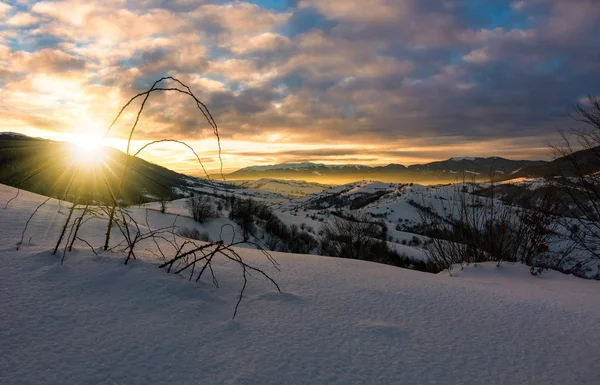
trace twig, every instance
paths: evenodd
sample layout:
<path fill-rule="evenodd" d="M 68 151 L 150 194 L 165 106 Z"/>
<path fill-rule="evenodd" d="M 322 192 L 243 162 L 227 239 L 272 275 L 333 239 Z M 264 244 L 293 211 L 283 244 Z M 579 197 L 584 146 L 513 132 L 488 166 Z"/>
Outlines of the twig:
<path fill-rule="evenodd" d="M 19 242 L 18 241 L 17 246 L 16 250 L 20 250 L 19 249 L 22 244 L 24 237 L 24 235 L 31 220 L 40 208 L 45 204 L 51 199 L 53 198 L 49 197 L 47 199 L 43 201 L 40 205 L 38 205 L 34 211 L 30 216 L 26 222 L 26 223 L 22 231 L 21 238 Z"/>

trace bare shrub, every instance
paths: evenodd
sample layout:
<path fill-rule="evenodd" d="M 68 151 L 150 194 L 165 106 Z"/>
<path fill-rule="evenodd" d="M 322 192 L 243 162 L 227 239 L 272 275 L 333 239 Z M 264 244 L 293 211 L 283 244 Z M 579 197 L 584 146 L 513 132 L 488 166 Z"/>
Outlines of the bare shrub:
<path fill-rule="evenodd" d="M 243 239 L 246 243 L 254 232 L 255 228 L 254 208 L 256 208 L 252 199 L 248 199 L 246 200 L 238 200 L 238 205 L 235 218 L 238 224 L 242 230 Z"/>
<path fill-rule="evenodd" d="M 271 234 L 267 234 L 266 238 L 265 239 L 265 244 L 269 250 L 273 251 L 277 251 L 281 249 L 282 242 L 281 241 L 276 235 Z"/>
<path fill-rule="evenodd" d="M 215 213 L 213 205 L 209 198 L 205 196 L 201 195 L 194 195 L 185 200 L 185 205 L 193 219 L 198 222 L 202 223 L 206 221 L 215 217 Z"/>
<path fill-rule="evenodd" d="M 441 215 L 431 206 L 419 210 L 422 222 L 421 226 L 432 239 L 424 245 L 429 253 L 429 261 L 432 270 L 439 271 L 452 268 L 454 264 L 468 264 L 495 260 L 499 266 L 502 262 L 522 262 L 530 266 L 536 265 L 540 257 L 549 250 L 548 245 L 557 228 L 557 222 L 552 213 L 557 200 L 548 192 L 530 209 L 509 205 L 494 198 L 494 184 L 490 184 L 491 195 L 487 198 L 474 194 L 474 185 L 463 183 L 460 189 L 458 184 L 454 192 L 454 196 L 444 201 L 443 210 L 445 215 Z"/>
<path fill-rule="evenodd" d="M 307 232 L 303 231 L 296 225 L 292 225 L 290 228 L 289 237 L 286 241 L 287 250 L 292 253 L 303 254 L 308 254 L 319 246 L 319 242 L 311 235 Z"/>
<path fill-rule="evenodd" d="M 170 202 L 166 199 L 164 198 L 162 199 L 161 199 L 159 203 L 160 203 L 160 212 L 164 214 L 165 212 L 166 214 L 168 203 Z"/>
<path fill-rule="evenodd" d="M 178 229 L 177 234 L 182 237 L 198 240 L 203 241 L 210 241 L 209 235 L 207 231 L 202 232 L 195 228 L 191 228 L 183 227 Z"/>
<path fill-rule="evenodd" d="M 367 216 L 362 213 L 357 216 L 344 218 L 342 217 L 337 217 L 332 221 L 325 223 L 322 228 L 323 234 L 321 237 L 321 249 L 324 255 L 341 258 L 356 259 L 377 262 L 399 266 L 403 266 L 404 262 L 400 260 L 400 256 L 391 250 L 386 242 L 387 236 L 387 228 L 384 223 L 374 222 Z"/>
<path fill-rule="evenodd" d="M 561 134 L 562 138 L 562 145 L 553 147 L 556 158 L 555 162 L 558 167 L 562 177 L 554 180 L 555 184 L 568 198 L 565 205 L 565 211 L 570 218 L 565 218 L 562 222 L 564 228 L 576 243 L 577 250 L 587 255 L 589 259 L 585 263 L 600 259 L 600 97 L 590 95 L 586 103 L 574 106 L 571 116 L 579 125 Z"/>

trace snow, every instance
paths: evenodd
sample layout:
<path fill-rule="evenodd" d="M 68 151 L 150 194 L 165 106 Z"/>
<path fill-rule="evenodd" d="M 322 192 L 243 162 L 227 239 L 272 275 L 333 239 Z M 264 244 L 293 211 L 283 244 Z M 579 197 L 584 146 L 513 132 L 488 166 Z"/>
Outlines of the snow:
<path fill-rule="evenodd" d="M 247 249 L 238 250 L 247 261 L 267 271 L 278 282 L 283 292 L 277 293 L 269 282 L 252 275 L 236 320 L 230 319 L 243 282 L 237 265 L 223 261 L 214 266 L 221 287 L 213 287 L 209 279 L 197 284 L 157 268 L 157 260 L 140 251 L 140 259 L 124 266 L 122 253 L 105 252 L 96 257 L 85 245 L 76 243 L 76 251 L 67 254 L 64 266 L 50 252 L 64 218 L 57 201 L 50 199 L 31 223 L 22 249 L 14 250 L 28 215 L 46 198 L 23 191 L 6 209 L 0 208 L 0 224 L 3 241 L 0 247 L 0 378 L 1 384 L 82 384 L 86 383 L 161 384 L 364 384 L 406 384 L 425 383 L 448 384 L 597 384 L 600 334 L 600 283 L 551 272 L 533 278 L 525 266 L 482 264 L 435 275 L 366 262 L 308 255 L 272 253 L 281 266 L 277 272 L 259 251 Z M 105 222 L 98 220 L 87 224 L 85 236 L 97 245 L 101 240 Z M 171 225 L 174 216 L 152 212 L 151 224 Z M 14 195 L 15 189 L 0 185 L 0 207 Z"/>

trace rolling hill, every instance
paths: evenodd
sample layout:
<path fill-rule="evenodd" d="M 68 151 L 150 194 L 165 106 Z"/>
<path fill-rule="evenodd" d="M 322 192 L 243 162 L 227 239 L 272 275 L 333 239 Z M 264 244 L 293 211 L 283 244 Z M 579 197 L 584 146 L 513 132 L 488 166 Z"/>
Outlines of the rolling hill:
<path fill-rule="evenodd" d="M 74 144 L 29 137 L 24 135 L 12 133 L 0 133 L 0 183 L 20 188 L 48 196 L 69 200 L 71 195 L 85 196 L 91 200 L 107 202 L 111 199 L 110 190 L 116 195 L 119 190 L 119 180 L 124 171 L 127 155 L 120 151 L 112 148 L 105 148 L 103 161 L 94 166 L 83 166 L 77 162 Z M 130 157 L 130 167 L 120 196 L 128 203 L 137 203 L 141 200 L 172 199 L 184 196 L 185 184 L 183 175 L 136 157 Z"/>

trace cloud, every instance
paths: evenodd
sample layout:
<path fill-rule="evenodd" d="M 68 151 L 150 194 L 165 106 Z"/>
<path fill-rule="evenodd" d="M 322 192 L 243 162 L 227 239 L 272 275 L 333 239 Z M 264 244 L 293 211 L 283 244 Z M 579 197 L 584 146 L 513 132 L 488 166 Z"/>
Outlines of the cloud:
<path fill-rule="evenodd" d="M 12 27 L 28 27 L 37 24 L 40 20 L 28 13 L 20 12 L 7 19 L 5 24 Z"/>
<path fill-rule="evenodd" d="M 285 23 L 289 18 L 291 14 L 287 13 L 274 12 L 260 7 L 254 4 L 242 2 L 235 2 L 226 4 L 206 4 L 199 7 L 187 15 L 196 22 L 203 24 L 203 28 L 213 35 L 226 35 L 226 37 L 237 36 L 247 36 L 270 32 L 275 28 Z M 227 45 L 229 41 L 222 41 L 223 44 Z"/>
<path fill-rule="evenodd" d="M 4 3 L 0 3 L 0 18 L 2 18 L 10 11 L 12 7 L 8 4 Z"/>
<path fill-rule="evenodd" d="M 600 53 L 597 49 L 600 20 L 600 3 L 593 0 L 464 1 L 460 0 L 374 0 L 367 2 L 348 0 L 299 0 L 280 11 L 241 1 L 184 0 L 171 2 L 152 0 L 136 2 L 134 8 L 124 1 L 66 0 L 35 2 L 29 5 L 0 6 L 0 81 L 0 118 L 14 126 L 56 132 L 102 130 L 131 96 L 148 88 L 156 79 L 170 74 L 186 82 L 211 110 L 220 127 L 223 141 L 233 148 L 227 160 L 240 165 L 246 155 L 255 161 L 361 159 L 370 163 L 410 162 L 462 155 L 487 154 L 542 158 L 544 142 L 554 137 L 556 129 L 568 124 L 568 107 L 589 93 L 600 93 Z M 151 95 L 135 137 L 140 140 L 168 137 L 197 141 L 212 139 L 212 130 L 191 100 L 173 92 Z M 115 137 L 125 137 L 139 105 L 132 105 L 112 132 Z M 236 149 L 241 146 L 266 149 L 263 157 Z"/>
<path fill-rule="evenodd" d="M 515 10 L 520 10 L 524 8 L 527 4 L 526 1 L 522 0 L 517 0 L 519 1 L 513 1 L 511 4 L 511 8 Z"/>
<path fill-rule="evenodd" d="M 373 0 L 367 4 L 362 2 L 338 0 L 323 1 L 313 0 L 305 0 L 300 2 L 300 7 L 314 7 L 328 17 L 349 22 L 356 22 L 368 24 L 394 23 L 405 18 L 410 8 L 410 2 L 403 0 Z"/>
<path fill-rule="evenodd" d="M 231 50 L 235 55 L 254 54 L 262 54 L 274 51 L 280 51 L 289 48 L 291 44 L 291 40 L 289 38 L 279 34 L 271 32 L 266 32 L 252 36 L 249 38 L 237 38 L 232 40 L 232 45 Z"/>
<path fill-rule="evenodd" d="M 484 64 L 490 62 L 492 59 L 488 52 L 485 48 L 481 48 L 472 51 L 467 54 L 468 55 L 463 56 L 463 60 L 464 60 L 471 63 L 480 64 Z"/>

